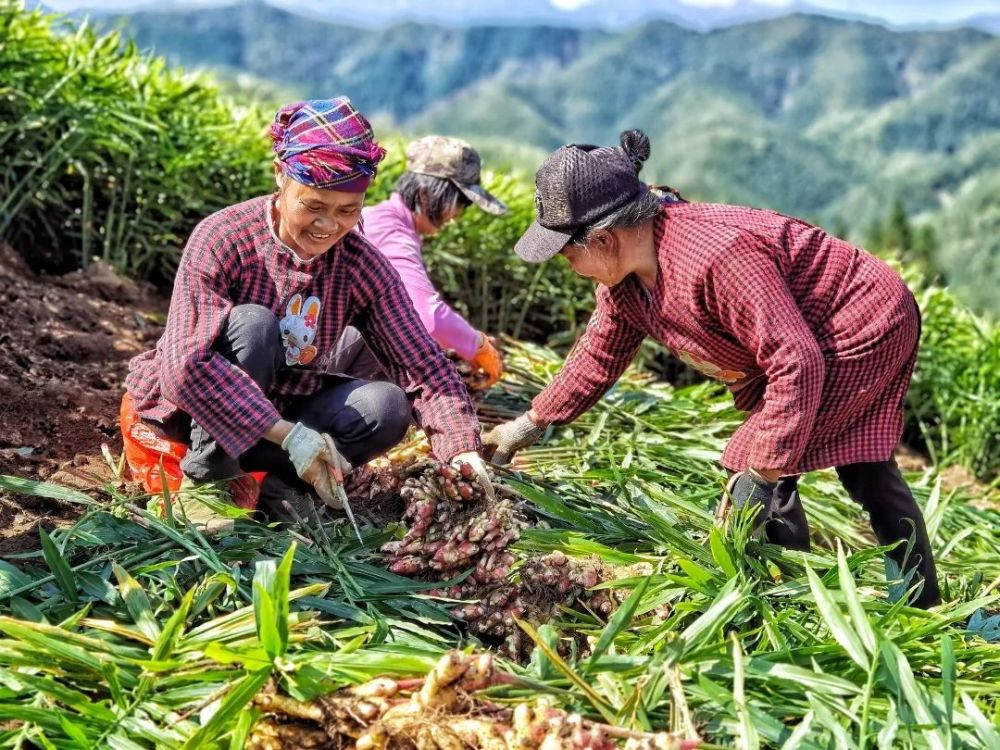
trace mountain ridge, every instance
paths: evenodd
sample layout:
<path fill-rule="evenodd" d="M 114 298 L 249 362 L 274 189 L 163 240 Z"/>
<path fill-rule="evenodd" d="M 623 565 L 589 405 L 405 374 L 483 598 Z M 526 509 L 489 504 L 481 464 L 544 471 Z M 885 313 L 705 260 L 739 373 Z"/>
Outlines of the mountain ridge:
<path fill-rule="evenodd" d="M 1000 32 L 1000 13 L 979 10 L 963 16 L 948 12 L 949 18 L 932 21 L 898 21 L 871 8 L 866 12 L 833 9 L 800 0 L 783 5 L 746 0 L 717 5 L 686 2 L 682 0 L 593 0 L 573 8 L 562 7 L 549 0 L 514 0 L 502 4 L 470 3 L 465 0 L 438 0 L 420 5 L 420 0 L 372 0 L 362 5 L 350 0 L 242 0 L 242 4 L 264 3 L 314 19 L 366 28 L 375 28 L 407 21 L 457 27 L 481 25 L 551 25 L 619 31 L 656 19 L 665 19 L 691 29 L 703 31 L 755 21 L 772 19 L 795 12 L 881 25 L 894 30 L 927 30 L 957 28 L 973 28 L 996 35 Z M 85 3 L 69 2 L 75 14 L 95 17 L 152 8 L 174 11 L 236 4 L 229 0 L 122 0 L 115 2 L 104 0 L 100 6 L 87 7 Z M 33 4 L 45 5 L 35 0 Z"/>
<path fill-rule="evenodd" d="M 260 2 L 236 8 L 120 16 L 103 23 L 120 27 L 140 44 L 184 65 L 245 72 L 283 87 L 283 99 L 346 94 L 379 125 L 417 135 L 437 131 L 482 143 L 487 163 L 509 163 L 531 173 L 543 154 L 567 142 L 616 143 L 620 130 L 637 126 L 649 133 L 654 149 L 643 176 L 675 186 L 694 198 L 770 207 L 832 225 L 847 225 L 855 240 L 886 214 L 895 199 L 950 241 L 948 232 L 972 226 L 979 237 L 993 226 L 946 218 L 957 196 L 970 196 L 963 205 L 981 205 L 984 191 L 974 183 L 1000 173 L 1000 150 L 991 147 L 1000 132 L 1000 37 L 967 29 L 895 32 L 873 24 L 797 14 L 699 33 L 660 19 L 618 33 L 549 26 L 448 28 L 408 22 L 373 31 L 307 20 Z"/>

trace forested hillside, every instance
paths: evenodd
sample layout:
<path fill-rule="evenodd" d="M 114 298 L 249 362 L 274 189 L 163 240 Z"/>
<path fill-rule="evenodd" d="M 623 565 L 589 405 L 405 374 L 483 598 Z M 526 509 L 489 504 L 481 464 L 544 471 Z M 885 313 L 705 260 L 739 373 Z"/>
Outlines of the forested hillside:
<path fill-rule="evenodd" d="M 539 26 L 450 28 L 411 24 L 367 31 L 300 17 L 257 2 L 238 6 L 124 16 L 101 21 L 130 33 L 141 48 L 151 48 L 186 66 L 205 66 L 267 80 L 269 97 L 324 96 L 345 92 L 380 121 L 410 133 L 437 131 L 470 137 L 496 162 L 511 163 L 531 173 L 544 153 L 566 142 L 614 142 L 620 129 L 639 126 L 650 133 L 654 148 L 646 176 L 675 186 L 694 198 L 765 206 L 811 218 L 866 244 L 877 243 L 878 229 L 898 199 L 926 244 L 905 249 L 930 260 L 930 274 L 942 276 L 979 309 L 997 309 L 999 210 L 995 207 L 1000 161 L 1000 38 L 970 30 L 900 33 L 869 24 L 799 15 L 701 33 L 659 20 L 619 33 Z"/>

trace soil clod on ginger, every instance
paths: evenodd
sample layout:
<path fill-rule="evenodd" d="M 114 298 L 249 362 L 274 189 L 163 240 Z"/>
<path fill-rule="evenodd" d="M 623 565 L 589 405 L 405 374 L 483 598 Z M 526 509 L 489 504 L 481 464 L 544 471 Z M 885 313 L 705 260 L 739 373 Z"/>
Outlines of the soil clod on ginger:
<path fill-rule="evenodd" d="M 509 675 L 497 671 L 492 655 L 449 651 L 423 679 L 394 680 L 385 676 L 305 703 L 277 694 L 273 684 L 256 696 L 253 703 L 265 714 L 255 725 L 246 746 L 250 750 L 290 750 L 294 748 L 380 750 L 611 750 L 622 747 L 632 750 L 691 750 L 700 744 L 699 739 L 682 739 L 670 733 L 644 733 L 600 724 L 556 708 L 546 698 L 508 708 L 474 695 L 483 689 L 513 681 Z"/>
<path fill-rule="evenodd" d="M 344 489 L 352 506 L 374 518 L 376 522 L 382 524 L 397 520 L 402 512 L 403 504 L 399 494 L 404 480 L 402 465 L 384 457 L 354 468 L 345 479 Z"/>

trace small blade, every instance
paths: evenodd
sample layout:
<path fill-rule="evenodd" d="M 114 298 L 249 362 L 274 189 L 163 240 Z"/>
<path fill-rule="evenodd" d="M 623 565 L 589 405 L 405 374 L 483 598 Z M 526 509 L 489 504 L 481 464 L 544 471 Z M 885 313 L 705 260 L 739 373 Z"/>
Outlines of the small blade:
<path fill-rule="evenodd" d="M 338 482 L 331 476 L 330 480 L 335 493 L 342 504 L 344 510 L 355 532 L 360 543 L 364 546 L 364 542 L 347 496 L 342 484 Z"/>

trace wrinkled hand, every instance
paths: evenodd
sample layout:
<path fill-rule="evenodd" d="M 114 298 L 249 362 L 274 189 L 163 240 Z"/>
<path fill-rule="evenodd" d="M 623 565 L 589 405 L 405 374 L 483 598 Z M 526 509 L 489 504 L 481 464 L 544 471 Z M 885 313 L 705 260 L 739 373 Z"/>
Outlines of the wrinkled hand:
<path fill-rule="evenodd" d="M 727 492 L 730 496 L 734 505 L 738 509 L 749 503 L 755 503 L 760 505 L 763 510 L 769 508 L 772 496 L 777 485 L 755 475 L 747 470 L 735 474 L 731 477 L 727 485 Z"/>
<path fill-rule="evenodd" d="M 484 384 L 484 388 L 488 389 L 494 385 L 500 378 L 502 371 L 502 363 L 500 355 L 489 337 L 482 333 L 481 334 L 483 342 L 472 358 L 471 363 L 474 367 L 481 369 L 486 374 L 487 378 Z"/>
<path fill-rule="evenodd" d="M 340 510 L 342 505 L 335 492 L 335 485 L 343 483 L 345 474 L 351 470 L 351 465 L 339 452 L 331 436 L 307 427 L 301 423 L 296 423 L 282 442 L 281 446 L 289 455 L 298 476 L 311 484 L 323 502 Z"/>
<path fill-rule="evenodd" d="M 482 436 L 484 455 L 493 463 L 497 465 L 507 465 L 517 451 L 533 444 L 543 435 L 545 428 L 538 425 L 532 420 L 528 413 L 524 413 L 515 419 L 496 426 Z"/>
<path fill-rule="evenodd" d="M 462 463 L 470 465 L 475 473 L 478 482 L 489 500 L 495 500 L 495 491 L 487 468 L 481 456 L 476 451 L 469 451 L 458 454 L 452 458 L 450 463 L 453 468 L 460 469 Z"/>

